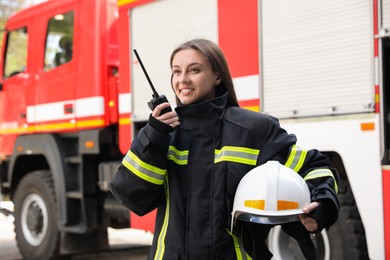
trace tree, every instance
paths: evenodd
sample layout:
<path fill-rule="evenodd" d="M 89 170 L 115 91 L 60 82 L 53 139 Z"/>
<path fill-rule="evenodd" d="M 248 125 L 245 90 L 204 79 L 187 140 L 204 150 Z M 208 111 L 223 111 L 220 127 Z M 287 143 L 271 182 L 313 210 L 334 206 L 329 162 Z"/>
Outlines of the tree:
<path fill-rule="evenodd" d="M 37 4 L 46 0 L 0 0 L 0 31 L 1 29 L 0 38 L 0 47 L 2 46 L 3 42 L 3 32 L 5 28 L 5 24 L 8 18 L 15 13 L 20 10 L 29 6 Z"/>
<path fill-rule="evenodd" d="M 10 15 L 11 15 L 23 7 L 25 0 L 15 0 L 11 1 L 0 1 L 0 18 L 3 23 Z"/>
<path fill-rule="evenodd" d="M 7 60 L 5 75 L 6 74 L 9 76 L 13 71 L 20 71 L 22 67 L 26 64 L 27 50 L 27 38 L 22 36 L 28 36 L 24 33 L 17 32 L 12 32 L 13 37 L 20 36 L 17 40 L 13 40 L 13 44 L 7 52 L 9 53 Z M 9 17 L 18 11 L 29 6 L 45 1 L 43 0 L 0 0 L 0 49 L 2 49 L 6 22 Z"/>

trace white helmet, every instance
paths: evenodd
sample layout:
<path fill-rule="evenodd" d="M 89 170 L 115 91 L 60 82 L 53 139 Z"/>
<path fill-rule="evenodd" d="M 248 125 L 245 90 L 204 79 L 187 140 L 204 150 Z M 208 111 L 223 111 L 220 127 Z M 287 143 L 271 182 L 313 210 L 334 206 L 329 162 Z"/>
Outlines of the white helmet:
<path fill-rule="evenodd" d="M 236 192 L 233 205 L 231 229 L 233 229 L 236 219 L 263 224 L 280 224 L 299 220 L 298 215 L 303 213 L 302 208 L 310 203 L 310 192 L 308 186 L 301 176 L 291 169 L 283 165 L 276 161 L 268 161 L 268 162 L 255 168 L 250 171 L 243 177 L 238 186 Z"/>

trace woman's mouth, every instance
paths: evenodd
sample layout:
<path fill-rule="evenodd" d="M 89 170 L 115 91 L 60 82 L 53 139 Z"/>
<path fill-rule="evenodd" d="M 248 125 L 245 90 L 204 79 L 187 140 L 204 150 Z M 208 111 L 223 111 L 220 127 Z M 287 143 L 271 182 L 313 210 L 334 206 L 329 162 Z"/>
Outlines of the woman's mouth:
<path fill-rule="evenodd" d="M 183 94 L 187 94 L 195 90 L 192 88 L 183 88 L 185 89 L 182 89 L 179 91 Z"/>

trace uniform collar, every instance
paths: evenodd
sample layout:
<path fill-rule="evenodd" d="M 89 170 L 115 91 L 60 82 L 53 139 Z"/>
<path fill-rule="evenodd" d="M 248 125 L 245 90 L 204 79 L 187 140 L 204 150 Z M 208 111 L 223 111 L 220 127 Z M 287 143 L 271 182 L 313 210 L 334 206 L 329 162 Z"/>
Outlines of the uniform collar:
<path fill-rule="evenodd" d="M 214 117 L 216 114 L 219 118 L 220 117 L 222 116 L 227 104 L 228 97 L 228 93 L 226 93 L 221 96 L 209 100 L 194 104 L 180 106 L 175 109 L 179 116 L 184 116 L 205 117 Z"/>

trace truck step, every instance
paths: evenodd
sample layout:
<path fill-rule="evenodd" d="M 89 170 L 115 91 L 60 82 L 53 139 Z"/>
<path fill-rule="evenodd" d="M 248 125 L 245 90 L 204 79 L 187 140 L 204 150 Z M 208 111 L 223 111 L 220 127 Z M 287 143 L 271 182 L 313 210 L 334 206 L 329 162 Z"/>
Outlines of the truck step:
<path fill-rule="evenodd" d="M 70 191 L 65 194 L 67 194 L 67 198 L 76 199 L 82 199 L 83 197 L 83 196 L 82 192 L 78 191 Z"/>
<path fill-rule="evenodd" d="M 83 234 L 87 231 L 87 227 L 83 224 L 77 224 L 79 225 L 64 226 L 64 227 L 63 231 L 71 233 L 76 233 Z"/>
<path fill-rule="evenodd" d="M 65 158 L 65 162 L 73 164 L 80 164 L 82 160 L 80 156 L 70 156 Z"/>

